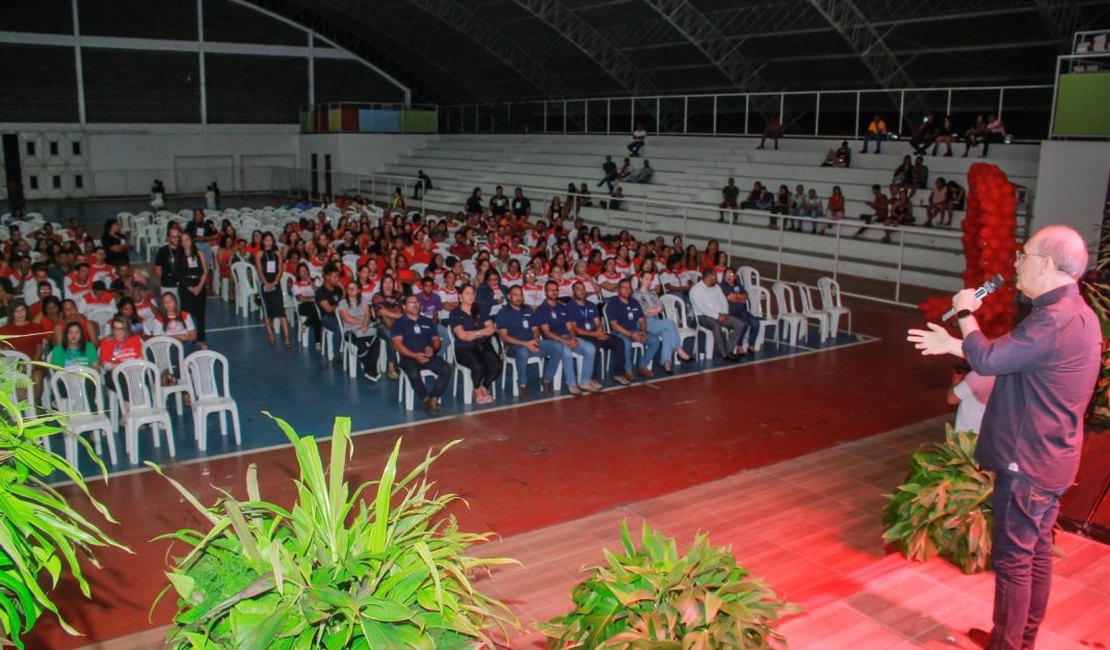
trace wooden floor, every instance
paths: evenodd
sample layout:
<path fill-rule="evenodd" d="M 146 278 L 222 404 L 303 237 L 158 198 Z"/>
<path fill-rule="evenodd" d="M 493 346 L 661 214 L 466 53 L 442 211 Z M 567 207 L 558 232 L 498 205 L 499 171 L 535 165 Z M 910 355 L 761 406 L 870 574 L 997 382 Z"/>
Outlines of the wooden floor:
<path fill-rule="evenodd" d="M 525 627 L 505 644 L 507 648 L 546 648 L 532 624 L 567 611 L 571 587 L 583 577 L 582 567 L 602 561 L 602 547 L 617 548 L 622 520 L 637 532 L 643 520 L 677 538 L 683 551 L 699 530 L 708 531 L 712 543 L 731 546 L 739 561 L 788 599 L 803 605 L 806 611 L 783 622 L 781 629 L 795 650 L 898 650 L 914 648 L 973 648 L 964 633 L 970 626 L 989 628 L 993 585 L 992 574 L 966 576 L 942 559 L 918 565 L 882 546 L 879 513 L 886 493 L 905 476 L 907 456 L 922 443 L 942 437 L 944 417 L 933 419 L 640 502 L 619 506 L 590 516 L 509 537 L 475 548 L 476 555 L 507 555 L 521 560 L 523 567 L 501 567 L 479 583 L 483 589 L 508 601 Z M 1056 539 L 1062 557 L 1057 561 L 1050 609 L 1037 645 L 1038 650 L 1110 647 L 1110 547 L 1062 532 Z M 133 650 L 157 648 L 165 628 L 89 646 L 84 650 Z"/>

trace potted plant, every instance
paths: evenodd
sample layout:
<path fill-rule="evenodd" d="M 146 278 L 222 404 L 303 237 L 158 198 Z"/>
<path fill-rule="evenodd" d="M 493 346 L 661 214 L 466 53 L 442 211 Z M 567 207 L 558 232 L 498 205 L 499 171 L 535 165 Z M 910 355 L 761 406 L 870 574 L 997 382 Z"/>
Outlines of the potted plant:
<path fill-rule="evenodd" d="M 300 470 L 296 501 L 290 509 L 264 500 L 259 492 L 256 466 L 249 467 L 246 478 L 247 500 L 241 501 L 226 492 L 212 508 L 206 508 L 180 484 L 166 477 L 211 525 L 207 531 L 184 529 L 165 536 L 189 546 L 189 553 L 171 562 L 165 593 L 172 588 L 178 594 L 178 608 L 168 640 L 170 648 L 247 650 L 494 647 L 486 631 L 497 627 L 503 634 L 517 623 L 507 606 L 475 589 L 470 580 L 475 571 L 491 565 L 516 562 L 506 558 L 473 558 L 463 554 L 467 547 L 490 536 L 459 531 L 455 518 L 443 512 L 458 496 L 433 494 L 427 475 L 430 465 L 459 440 L 444 446 L 403 477 L 396 476 L 401 440 L 395 445 L 378 481 L 364 483 L 353 489 L 342 477 L 352 450 L 349 418 L 335 418 L 329 464 L 326 469 L 314 437 L 299 437 L 285 421 L 274 418 L 293 444 Z"/>
<path fill-rule="evenodd" d="M 41 443 L 45 437 L 64 432 L 64 418 L 49 413 L 38 417 L 24 415 L 33 412 L 30 397 L 32 391 L 31 380 L 23 370 L 22 361 L 0 356 L 0 531 L 0 642 L 0 646 L 26 647 L 23 638 L 48 611 L 68 634 L 80 634 L 59 613 L 50 593 L 64 575 L 73 577 L 85 598 L 90 597 L 90 590 L 80 564 L 81 557 L 98 567 L 94 554 L 96 548 L 109 546 L 127 550 L 103 533 L 97 526 L 73 509 L 62 495 L 46 483 L 46 478 L 63 476 L 85 495 L 100 514 L 114 523 L 107 509 L 90 496 L 84 478 L 59 455 L 45 449 Z M 98 463 L 106 480 L 106 470 L 85 439 L 80 439 L 92 459 Z M 0 345 L 5 345 L 6 337 L 0 337 Z"/>
<path fill-rule="evenodd" d="M 957 565 L 966 573 L 976 573 L 986 570 L 989 564 L 991 547 L 991 495 L 993 491 L 993 477 L 979 468 L 973 457 L 977 437 L 974 432 L 956 431 L 947 424 L 945 442 L 929 443 L 913 454 L 910 461 L 910 475 L 889 499 L 883 513 L 884 541 L 897 543 L 905 555 L 912 560 L 923 561 L 935 555 L 945 557 Z"/>
<path fill-rule="evenodd" d="M 639 549 L 633 545 L 626 521 L 622 526 L 623 555 L 605 550 L 607 565 L 592 568 L 590 577 L 572 588 L 573 610 L 540 626 L 553 648 L 684 648 L 697 649 L 726 648 L 749 649 L 785 647 L 787 641 L 773 628 L 781 616 L 800 611 L 800 607 L 783 601 L 769 588 L 738 564 L 729 549 L 710 545 L 707 536 L 699 532 L 687 554 L 679 555 L 676 542 L 644 524 Z"/>

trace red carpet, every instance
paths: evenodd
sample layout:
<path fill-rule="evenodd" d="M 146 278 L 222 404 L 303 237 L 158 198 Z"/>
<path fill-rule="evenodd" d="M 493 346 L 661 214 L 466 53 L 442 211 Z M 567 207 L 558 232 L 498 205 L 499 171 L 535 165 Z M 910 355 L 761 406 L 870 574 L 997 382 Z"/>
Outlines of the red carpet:
<path fill-rule="evenodd" d="M 621 503 L 642 500 L 945 413 L 944 392 L 949 383 L 951 359 L 921 359 L 904 340 L 905 329 L 920 322 L 916 312 L 853 302 L 854 322 L 863 333 L 883 338 L 880 342 L 694 376 L 587 397 L 554 401 L 355 438 L 356 454 L 347 477 L 356 482 L 376 477 L 398 433 L 405 436 L 401 467 L 411 467 L 432 447 L 460 437 L 466 441 L 432 468 L 440 489 L 465 496 L 471 508 L 457 513 L 465 529 L 510 535 L 597 512 Z M 163 480 L 148 471 L 92 486 L 95 496 L 105 502 L 122 524 L 107 530 L 137 552 L 134 556 L 112 551 L 100 554 L 105 570 L 90 572 L 94 600 L 85 602 L 69 584 L 60 591 L 65 616 L 88 636 L 69 638 L 49 619 L 43 620 L 28 647 L 62 650 L 168 623 L 173 603 L 167 599 L 147 621 L 150 605 L 163 584 L 168 544 L 148 542 L 155 536 L 185 526 L 201 526 L 201 521 Z M 205 504 L 215 500 L 214 484 L 242 496 L 245 467 L 257 463 L 263 497 L 286 505 L 292 498 L 293 455 L 288 448 L 171 468 L 168 473 L 195 491 Z M 358 405 L 336 404 L 337 415 Z M 322 422 L 319 429 L 330 431 L 331 422 Z"/>

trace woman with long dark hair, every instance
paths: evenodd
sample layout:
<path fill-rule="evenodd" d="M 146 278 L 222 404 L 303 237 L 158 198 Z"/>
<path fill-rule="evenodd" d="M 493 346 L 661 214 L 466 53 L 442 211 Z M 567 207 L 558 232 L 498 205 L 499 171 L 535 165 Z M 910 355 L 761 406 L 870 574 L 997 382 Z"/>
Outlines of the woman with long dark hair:
<path fill-rule="evenodd" d="M 492 338 L 496 332 L 493 319 L 480 308 L 476 300 L 476 291 L 473 286 L 468 285 L 459 291 L 459 306 L 451 312 L 449 321 L 454 340 L 455 360 L 471 371 L 475 400 L 479 405 L 493 402 L 494 398 L 490 389 L 502 372 L 502 361 L 492 345 Z"/>
<path fill-rule="evenodd" d="M 130 251 L 131 246 L 121 232 L 120 225 L 116 218 L 111 218 L 105 221 L 101 242 L 105 250 L 106 263 L 114 267 L 128 264 L 129 260 L 128 252 Z"/>
<path fill-rule="evenodd" d="M 96 347 L 86 339 L 84 330 L 80 324 L 73 322 L 65 326 L 61 344 L 54 347 L 48 360 L 51 364 L 64 368 L 74 367 L 97 368 L 99 364 L 98 353 Z"/>
<path fill-rule="evenodd" d="M 337 308 L 337 314 L 342 323 L 346 339 L 356 346 L 358 359 L 362 369 L 363 376 L 373 382 L 378 381 L 378 353 L 380 348 L 377 344 L 375 327 L 372 323 L 372 311 L 370 301 L 363 297 L 360 285 L 357 281 L 350 281 L 345 285 L 344 296 Z"/>
<path fill-rule="evenodd" d="M 201 349 L 207 349 L 205 323 L 207 296 L 207 280 L 209 276 L 207 262 L 204 255 L 196 248 L 192 237 L 187 233 L 181 233 L 181 243 L 184 266 L 183 276 L 179 290 L 181 305 L 181 309 L 191 315 L 196 327 L 195 338 L 197 346 Z"/>
<path fill-rule="evenodd" d="M 285 348 L 289 350 L 292 346 L 288 321 L 284 306 L 284 296 L 281 284 L 281 278 L 283 274 L 283 253 L 276 248 L 273 232 L 266 231 L 262 236 L 260 250 L 255 254 L 254 265 L 260 279 L 264 324 L 270 346 L 275 346 L 275 335 L 271 321 L 276 318 L 279 320 Z"/>

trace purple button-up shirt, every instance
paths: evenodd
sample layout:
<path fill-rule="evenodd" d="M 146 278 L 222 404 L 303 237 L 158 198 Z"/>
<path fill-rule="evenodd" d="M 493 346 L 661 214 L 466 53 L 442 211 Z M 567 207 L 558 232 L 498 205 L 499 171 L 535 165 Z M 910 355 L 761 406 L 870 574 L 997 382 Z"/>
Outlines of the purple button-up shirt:
<path fill-rule="evenodd" d="M 998 376 L 984 415 L 975 455 L 983 469 L 991 471 L 1016 470 L 1036 486 L 1046 491 L 1062 491 L 1072 483 L 1077 473 L 1083 437 L 1083 416 L 1093 392 L 1101 361 L 1101 331 L 1097 317 L 1079 294 L 1078 285 L 1072 284 L 1050 291 L 1034 299 L 1032 312 L 1010 333 L 991 341 L 981 332 L 973 332 L 963 341 L 963 350 L 970 367 L 981 375 Z"/>

